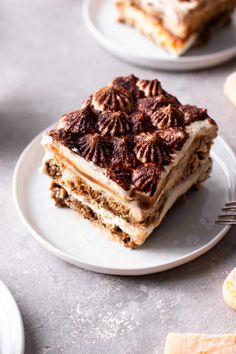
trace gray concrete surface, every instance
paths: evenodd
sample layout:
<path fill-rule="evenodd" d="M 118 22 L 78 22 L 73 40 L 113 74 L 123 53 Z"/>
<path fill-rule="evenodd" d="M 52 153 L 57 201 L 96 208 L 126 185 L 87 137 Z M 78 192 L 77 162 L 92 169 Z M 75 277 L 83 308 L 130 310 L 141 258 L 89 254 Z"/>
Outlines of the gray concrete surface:
<path fill-rule="evenodd" d="M 166 334 L 170 331 L 189 331 L 217 333 L 236 331 L 236 313 L 225 306 L 221 294 L 221 287 L 226 274 L 235 266 L 236 234 L 235 228 L 209 253 L 186 265 L 164 273 L 136 278 L 106 276 L 88 272 L 65 263 L 51 255 L 34 241 L 20 221 L 13 203 L 11 182 L 14 167 L 20 152 L 34 136 L 64 113 L 79 107 L 82 99 L 116 75 L 132 73 L 142 77 L 158 77 L 167 89 L 180 97 L 182 101 L 208 107 L 210 114 L 217 120 L 222 135 L 236 152 L 236 110 L 226 99 L 222 93 L 222 86 L 226 76 L 236 68 L 236 60 L 214 69 L 191 73 L 168 73 L 146 70 L 123 63 L 112 57 L 101 49 L 87 31 L 82 21 L 80 0 L 8 0 L 0 2 L 0 197 L 0 235 L 1 239 L 0 258 L 0 277 L 10 289 L 18 302 L 24 321 L 26 337 L 26 354 L 56 354 L 101 353 L 128 354 L 162 353 Z"/>

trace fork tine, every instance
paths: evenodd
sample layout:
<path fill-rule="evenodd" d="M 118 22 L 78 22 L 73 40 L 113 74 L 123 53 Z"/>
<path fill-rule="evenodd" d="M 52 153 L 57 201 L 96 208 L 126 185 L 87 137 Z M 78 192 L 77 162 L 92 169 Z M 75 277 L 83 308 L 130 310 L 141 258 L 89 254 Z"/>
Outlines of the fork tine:
<path fill-rule="evenodd" d="M 226 213 L 219 215 L 218 214 L 218 218 L 215 222 L 216 224 L 223 225 L 236 225 L 236 201 L 232 201 L 225 203 L 225 205 L 221 210 Z"/>
<path fill-rule="evenodd" d="M 236 213 L 236 206 L 234 207 L 225 207 L 220 210 L 224 211 L 235 211 Z"/>
<path fill-rule="evenodd" d="M 227 219 L 232 218 L 234 219 L 234 217 L 236 221 L 236 214 L 223 214 L 218 216 L 219 220 L 221 218 Z"/>
<path fill-rule="evenodd" d="M 236 220 L 231 221 L 229 220 L 219 220 L 215 221 L 216 224 L 221 225 L 236 225 Z"/>
<path fill-rule="evenodd" d="M 236 206 L 236 201 L 233 201 L 225 203 L 225 206 Z"/>

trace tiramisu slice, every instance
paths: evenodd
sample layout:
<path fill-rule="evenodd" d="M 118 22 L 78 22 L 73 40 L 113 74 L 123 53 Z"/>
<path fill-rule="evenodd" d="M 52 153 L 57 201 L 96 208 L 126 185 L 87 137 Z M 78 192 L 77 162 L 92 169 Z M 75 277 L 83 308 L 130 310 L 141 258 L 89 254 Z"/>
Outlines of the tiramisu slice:
<path fill-rule="evenodd" d="M 116 5 L 118 13 L 118 21 L 132 25 L 139 30 L 145 35 L 153 40 L 157 44 L 163 47 L 168 51 L 178 56 L 187 51 L 196 41 L 200 36 L 203 41 L 214 30 L 228 22 L 233 12 L 236 5 L 236 0 L 116 0 Z"/>
<path fill-rule="evenodd" d="M 57 206 L 68 206 L 108 231 L 113 238 L 119 241 L 125 246 L 132 248 L 142 245 L 146 239 L 161 222 L 167 212 L 179 197 L 184 194 L 193 186 L 205 180 L 209 175 L 212 164 L 209 154 L 212 142 L 217 134 L 217 125 L 208 115 L 206 110 L 188 105 L 182 105 L 177 98 L 165 92 L 158 80 L 140 80 L 131 74 L 130 76 L 117 78 L 88 98 L 80 110 L 64 115 L 60 120 L 57 129 L 49 131 L 43 135 L 42 144 L 46 151 L 43 163 L 43 171 L 52 178 L 51 192 Z"/>

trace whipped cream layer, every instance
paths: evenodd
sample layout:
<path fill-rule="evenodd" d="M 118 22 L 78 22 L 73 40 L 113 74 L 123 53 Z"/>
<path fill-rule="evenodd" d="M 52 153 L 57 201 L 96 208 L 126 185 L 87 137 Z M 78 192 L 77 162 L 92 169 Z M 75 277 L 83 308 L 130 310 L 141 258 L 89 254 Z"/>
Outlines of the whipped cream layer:
<path fill-rule="evenodd" d="M 166 191 L 165 198 L 165 202 L 162 206 L 161 212 L 156 212 L 153 222 L 147 225 L 143 224 L 135 225 L 127 221 L 123 218 L 116 215 L 110 211 L 97 205 L 93 202 L 88 201 L 84 196 L 72 191 L 67 187 L 65 183 L 61 184 L 66 191 L 71 196 L 76 200 L 80 202 L 84 205 L 89 207 L 94 213 L 100 217 L 103 224 L 114 227 L 115 226 L 119 227 L 122 231 L 129 235 L 132 242 L 139 246 L 144 243 L 146 239 L 152 232 L 161 222 L 168 211 L 175 202 L 180 196 L 184 194 L 194 185 L 204 180 L 208 177 L 211 166 L 211 159 L 207 159 L 202 162 L 197 171 L 196 171 L 190 176 L 187 179 L 180 182 L 170 190 Z M 69 180 L 72 176 L 66 171 L 63 177 L 65 181 L 67 173 Z"/>
<path fill-rule="evenodd" d="M 181 160 L 185 161 L 184 167 L 188 162 L 189 158 L 193 152 L 193 148 L 191 148 L 194 140 L 203 137 L 207 137 L 210 142 L 216 135 L 216 126 L 212 124 L 210 120 L 206 118 L 206 120 L 195 122 L 186 127 L 189 137 L 180 151 L 174 155 L 172 161 L 162 172 L 159 179 L 156 191 L 153 197 L 150 197 L 143 193 L 136 191 L 134 187 L 127 191 L 123 189 L 117 184 L 105 175 L 103 169 L 91 162 L 89 162 L 82 158 L 80 156 L 61 144 L 55 141 L 46 133 L 43 135 L 42 144 L 46 152 L 43 162 L 42 171 L 46 172 L 45 167 L 48 161 L 52 159 L 60 160 L 73 171 L 74 175 L 78 174 L 92 189 L 102 191 L 106 194 L 111 197 L 117 202 L 130 209 L 130 213 L 137 221 L 141 221 L 157 207 L 159 202 L 165 191 L 172 188 L 176 181 L 175 175 L 179 164 Z M 173 176 L 167 180 L 167 176 L 173 170 Z M 148 204 L 148 208 L 143 207 L 144 204 Z M 183 171 L 179 171 L 180 175 L 184 172 Z"/>

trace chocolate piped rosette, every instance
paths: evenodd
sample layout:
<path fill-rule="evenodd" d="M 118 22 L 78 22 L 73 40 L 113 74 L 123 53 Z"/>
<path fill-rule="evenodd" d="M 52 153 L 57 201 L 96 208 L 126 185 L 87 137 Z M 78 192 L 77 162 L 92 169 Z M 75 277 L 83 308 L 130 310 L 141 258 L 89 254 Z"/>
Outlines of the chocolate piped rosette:
<path fill-rule="evenodd" d="M 51 195 L 57 206 L 71 208 L 107 232 L 113 239 L 130 248 L 135 248 L 143 244 L 147 238 L 161 222 L 175 201 L 192 187 L 206 180 L 209 176 L 212 165 L 210 154 L 211 145 L 217 134 L 217 125 L 208 115 L 206 110 L 195 106 L 181 104 L 178 99 L 165 91 L 158 80 L 141 80 L 131 75 L 126 77 L 118 77 L 105 87 L 101 88 L 87 99 L 79 110 L 64 115 L 59 121 L 58 127 L 45 133 L 42 138 L 42 144 L 45 150 L 42 169 L 51 179 Z"/>

